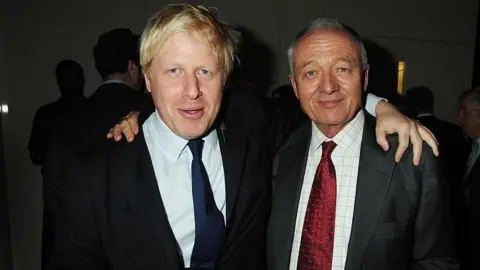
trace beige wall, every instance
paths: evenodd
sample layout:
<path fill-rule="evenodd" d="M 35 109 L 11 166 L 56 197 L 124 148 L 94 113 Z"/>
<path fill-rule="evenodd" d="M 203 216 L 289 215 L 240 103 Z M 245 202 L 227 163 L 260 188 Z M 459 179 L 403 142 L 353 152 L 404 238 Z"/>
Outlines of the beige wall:
<path fill-rule="evenodd" d="M 54 68 L 59 59 L 70 58 L 79 62 L 85 67 L 87 82 L 87 93 L 91 94 L 100 80 L 94 68 L 91 50 L 99 34 L 114 27 L 127 27 L 140 32 L 149 14 L 171 1 L 146 0 L 138 1 L 105 0 L 101 1 L 88 0 L 80 1 L 52 0 L 37 1 L 19 0 L 4 0 L 7 5 L 6 10 L 7 31 L 1 40 L 6 43 L 6 54 L 2 55 L 0 50 L 0 70 L 8 73 L 0 72 L 0 89 L 8 89 L 7 93 L 0 92 L 0 98 L 8 98 L 11 112 L 5 125 L 7 162 L 7 184 L 10 213 L 12 248 L 15 270 L 39 269 L 41 230 L 41 180 L 38 167 L 32 166 L 28 158 L 27 146 L 31 123 L 35 110 L 41 105 L 57 98 L 58 94 L 54 79 Z M 277 57 L 277 67 L 275 71 L 275 85 L 287 83 L 287 65 L 285 51 L 292 38 L 304 23 L 320 15 L 340 18 L 352 26 L 362 34 L 390 50 L 396 58 L 407 62 L 405 88 L 424 83 L 432 88 L 437 98 L 436 110 L 441 118 L 453 121 L 455 112 L 455 99 L 460 91 L 470 86 L 476 26 L 476 13 L 478 1 L 464 0 L 455 2 L 444 0 L 401 1 L 313 0 L 296 1 L 282 0 L 245 0 L 241 1 L 203 0 L 204 5 L 219 7 L 222 17 L 232 23 L 246 26 L 254 30 L 261 40 L 270 46 Z"/>

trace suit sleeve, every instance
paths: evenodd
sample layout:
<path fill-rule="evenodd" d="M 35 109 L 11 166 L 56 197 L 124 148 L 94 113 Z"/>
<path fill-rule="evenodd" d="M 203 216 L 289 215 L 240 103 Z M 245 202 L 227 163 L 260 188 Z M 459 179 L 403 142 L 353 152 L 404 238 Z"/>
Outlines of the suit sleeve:
<path fill-rule="evenodd" d="M 57 213 L 54 250 L 52 252 L 47 269 L 52 270 L 107 270 L 109 267 L 105 256 L 103 250 L 99 235 L 99 231 L 96 222 L 91 197 L 92 192 L 88 188 L 86 183 L 88 178 L 88 170 L 96 169 L 90 166 L 87 168 L 75 161 L 76 164 L 69 164 L 70 168 L 67 170 L 65 188 L 62 193 Z"/>
<path fill-rule="evenodd" d="M 28 148 L 30 155 L 31 160 L 34 165 L 43 166 L 45 159 L 45 153 L 49 142 L 48 137 L 49 128 L 46 119 L 48 115 L 45 108 L 40 108 L 35 114 L 31 130 L 30 140 L 29 141 Z"/>
<path fill-rule="evenodd" d="M 67 150 L 58 140 L 58 138 L 54 137 L 47 151 L 46 156 L 43 174 L 43 198 L 45 203 L 52 209 L 56 209 L 58 202 L 58 197 L 57 195 L 63 181 L 62 180 L 63 176 L 62 172 L 65 166 L 63 166 L 68 158 L 67 154 Z"/>
<path fill-rule="evenodd" d="M 423 152 L 424 161 L 420 170 L 423 178 L 419 179 L 422 182 L 420 191 L 421 195 L 417 216 L 415 223 L 415 237 L 412 258 L 414 258 L 410 269 L 458 269 L 458 265 L 455 259 L 454 239 L 453 238 L 454 233 L 449 202 L 449 197 L 446 183 L 441 173 L 438 160 L 433 154 L 431 150 L 428 146 L 424 145 L 423 148 L 427 150 Z"/>

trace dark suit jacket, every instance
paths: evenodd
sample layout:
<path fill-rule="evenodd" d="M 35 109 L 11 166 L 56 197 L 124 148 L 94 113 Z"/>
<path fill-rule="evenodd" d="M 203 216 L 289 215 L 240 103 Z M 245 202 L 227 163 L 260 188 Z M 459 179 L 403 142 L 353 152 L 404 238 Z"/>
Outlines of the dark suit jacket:
<path fill-rule="evenodd" d="M 464 170 L 469 153 L 468 142 L 461 127 L 445 121 L 438 119 L 434 116 L 423 116 L 417 118 L 419 122 L 430 130 L 436 137 L 439 143 L 440 157 L 445 178 L 452 192 L 451 193 L 457 200 L 457 196 L 461 193 L 462 180 L 462 176 L 461 172 Z"/>
<path fill-rule="evenodd" d="M 106 143 L 106 135 L 110 128 L 131 111 L 153 110 L 153 104 L 150 96 L 123 83 L 118 83 L 114 82 L 101 85 L 85 102 L 78 112 L 63 119 L 58 130 L 60 139 L 66 142 L 77 152 L 89 151 Z"/>
<path fill-rule="evenodd" d="M 480 224 L 480 158 L 477 159 L 466 180 L 464 186 L 464 192 L 469 194 L 466 201 L 466 209 L 465 213 L 466 217 L 466 228 L 464 236 L 465 249 L 464 249 L 466 260 L 465 264 L 469 266 L 464 269 L 474 269 L 478 268 L 478 256 L 480 253 L 480 230 L 479 232 Z"/>
<path fill-rule="evenodd" d="M 55 209 L 58 203 L 58 198 L 64 183 L 66 164 L 74 160 L 75 155 L 101 147 L 107 142 L 106 135 L 109 129 L 130 111 L 139 110 L 143 110 L 153 107 L 149 96 L 122 83 L 110 83 L 101 86 L 76 109 L 64 114 L 59 118 L 54 131 L 53 140 L 47 152 L 44 173 L 44 201 L 50 208 Z"/>
<path fill-rule="evenodd" d="M 148 150 L 143 135 L 141 133 L 133 143 L 119 142 L 111 142 L 105 149 L 81 158 L 79 166 L 71 174 L 68 187 L 59 210 L 55 248 L 48 269 L 83 269 L 87 270 L 104 269 L 126 270 L 143 269 L 160 269 L 175 270 L 184 268 L 183 260 L 168 220 L 160 194 Z M 222 116 L 223 123 L 218 131 L 225 173 L 226 189 L 226 208 L 227 230 L 218 260 L 216 269 L 266 269 L 266 249 L 265 236 L 271 201 L 269 176 L 271 165 L 265 150 L 266 144 L 263 137 L 252 131 L 254 126 L 247 123 L 241 110 L 228 109 Z"/>
<path fill-rule="evenodd" d="M 424 145 L 420 167 L 414 167 L 412 161 L 412 152 L 409 148 L 399 163 L 395 163 L 394 156 L 398 143 L 396 137 L 389 137 L 390 150 L 386 153 L 377 145 L 375 137 L 375 120 L 366 114 L 365 125 L 362 142 L 353 222 L 345 270 L 363 269 L 367 270 L 424 269 L 457 269 L 452 239 L 452 231 L 446 187 L 437 161 L 428 146 Z M 274 159 L 273 203 L 267 238 L 267 253 L 269 269 L 282 270 L 289 269 L 290 258 L 298 206 L 306 164 L 311 133 L 311 123 L 307 123 L 290 137 Z"/>
<path fill-rule="evenodd" d="M 28 146 L 32 163 L 39 166 L 44 166 L 48 148 L 53 140 L 55 127 L 58 121 L 65 116 L 76 110 L 84 102 L 84 98 L 80 96 L 76 99 L 70 101 L 62 97 L 56 101 L 42 106 L 37 111 L 34 118 L 31 130 L 31 134 Z"/>

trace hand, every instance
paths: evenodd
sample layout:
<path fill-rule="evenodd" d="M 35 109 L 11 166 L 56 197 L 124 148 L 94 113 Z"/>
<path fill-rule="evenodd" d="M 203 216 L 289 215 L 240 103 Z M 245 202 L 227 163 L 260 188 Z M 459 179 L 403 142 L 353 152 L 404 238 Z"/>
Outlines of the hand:
<path fill-rule="evenodd" d="M 392 105 L 384 101 L 382 101 L 377 104 L 376 109 L 377 118 L 376 133 L 377 143 L 386 151 L 390 148 L 386 138 L 388 134 L 398 133 L 399 143 L 395 157 L 396 162 L 400 161 L 400 160 L 408 146 L 410 140 L 413 148 L 413 161 L 416 166 L 419 166 L 422 150 L 423 140 L 431 147 L 435 155 L 439 156 L 438 144 L 437 140 L 431 132 L 417 121 L 408 118 L 401 113 Z"/>
<path fill-rule="evenodd" d="M 130 112 L 128 115 L 123 118 L 122 118 L 121 122 L 117 124 L 111 129 L 109 131 L 107 135 L 107 138 L 111 139 L 112 138 L 116 141 L 120 141 L 122 138 L 122 134 L 124 135 L 128 142 L 132 142 L 137 134 L 138 134 L 139 130 L 138 122 L 139 112 Z"/>

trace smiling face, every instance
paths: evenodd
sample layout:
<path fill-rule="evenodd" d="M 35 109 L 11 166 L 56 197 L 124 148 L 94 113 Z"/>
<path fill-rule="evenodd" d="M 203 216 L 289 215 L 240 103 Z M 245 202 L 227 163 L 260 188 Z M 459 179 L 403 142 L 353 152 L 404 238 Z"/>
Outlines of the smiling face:
<path fill-rule="evenodd" d="M 331 137 L 335 136 L 348 122 L 352 120 L 361 108 L 362 104 L 362 92 L 366 89 L 368 81 L 368 67 L 363 70 L 359 46 L 348 34 L 337 30 L 320 29 L 310 32 L 299 40 L 293 52 L 293 65 L 294 75 L 289 76 L 296 95 L 299 99 L 303 109 L 309 117 L 326 136 Z M 362 78 L 365 79 L 362 85 Z"/>
<path fill-rule="evenodd" d="M 170 35 L 166 41 L 159 49 L 153 60 L 148 72 L 145 76 L 147 90 L 151 93 L 157 110 L 164 123 L 177 135 L 188 140 L 202 136 L 213 124 L 221 106 L 224 72 L 219 63 L 218 59 L 207 44 L 203 42 L 198 33 L 191 33 L 177 32 Z"/>

